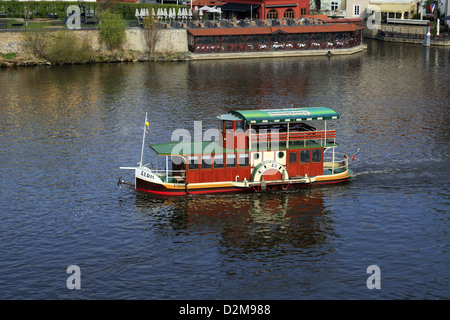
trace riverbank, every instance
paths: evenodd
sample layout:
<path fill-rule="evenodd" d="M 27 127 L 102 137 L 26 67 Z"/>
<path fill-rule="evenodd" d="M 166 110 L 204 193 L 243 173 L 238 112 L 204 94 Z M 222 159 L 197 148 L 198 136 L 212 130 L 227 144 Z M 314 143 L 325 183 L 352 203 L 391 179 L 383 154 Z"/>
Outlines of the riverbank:
<path fill-rule="evenodd" d="M 71 36 L 75 39 L 80 39 L 80 43 L 86 43 L 86 50 L 81 50 L 85 53 L 89 51 L 88 58 L 83 57 L 83 63 L 105 63 L 128 62 L 155 61 L 184 61 L 188 53 L 187 38 L 186 31 L 181 29 L 177 30 L 159 30 L 159 37 L 165 41 L 158 41 L 155 46 L 155 54 L 149 54 L 145 35 L 142 29 L 136 28 L 130 28 L 126 30 L 126 40 L 121 49 L 113 51 L 109 50 L 103 45 L 99 39 L 99 33 L 97 29 L 65 30 L 38 30 L 36 37 L 27 37 L 26 31 L 0 31 L 0 67 L 38 66 L 47 65 L 55 65 L 62 64 L 50 59 L 38 58 L 43 55 L 36 54 L 34 49 L 39 48 L 42 54 L 43 43 L 55 38 L 59 31 Z M 70 58 L 68 64 L 79 64 L 74 53 L 74 59 Z M 81 49 L 74 46 L 74 50 Z M 41 36 L 38 34 L 42 32 Z"/>
<path fill-rule="evenodd" d="M 119 54 L 96 56 L 93 60 L 82 64 L 109 63 L 118 63 L 125 62 L 129 63 L 142 62 L 180 62 L 196 60 L 209 60 L 232 59 L 273 58 L 304 56 L 321 56 L 348 55 L 360 52 L 368 47 L 364 44 L 353 48 L 334 50 L 333 49 L 302 51 L 262 52 L 234 53 L 200 54 L 194 54 L 189 52 L 164 54 L 156 54 L 152 55 L 145 53 L 129 51 L 124 51 Z M 28 54 L 23 54 L 8 58 L 8 55 L 0 55 L 0 67 L 21 67 L 46 66 L 63 65 L 59 63 L 53 63 L 44 59 L 40 59 Z M 78 63 L 65 63 L 65 65 L 72 64 L 80 64 Z"/>
<path fill-rule="evenodd" d="M 363 32 L 364 38 L 372 39 L 376 39 L 382 41 L 388 42 L 407 43 L 414 44 L 423 45 L 424 40 L 427 30 L 427 26 L 419 26 L 397 25 L 390 25 L 384 24 L 379 26 L 379 28 L 366 28 Z M 430 44 L 432 46 L 450 46 L 450 36 L 448 33 L 444 33 L 438 36 L 436 35 L 431 35 Z"/>
<path fill-rule="evenodd" d="M 152 55 L 145 53 L 130 51 L 122 51 L 118 54 L 103 54 L 95 56 L 92 60 L 82 64 L 110 63 L 116 63 L 127 62 L 131 63 L 138 62 L 179 62 L 189 60 L 189 53 L 178 53 L 156 54 Z M 44 66 L 48 66 L 63 65 L 60 63 L 54 63 L 45 59 L 41 59 L 29 54 L 22 54 L 0 54 L 0 67 L 6 68 L 9 67 L 21 67 Z M 64 65 L 78 64 L 82 63 L 64 63 Z"/>
<path fill-rule="evenodd" d="M 113 52 L 106 50 L 99 42 L 97 30 L 79 30 L 69 31 L 88 41 L 92 54 L 83 64 L 134 62 L 177 62 L 197 60 L 267 58 L 328 55 L 326 56 L 353 54 L 363 51 L 368 45 L 363 44 L 353 48 L 326 49 L 312 50 L 297 50 L 254 52 L 210 53 L 193 53 L 188 51 L 188 37 L 185 29 L 166 29 L 160 30 L 160 36 L 163 41 L 158 41 L 155 48 L 157 53 L 152 55 L 147 52 L 145 36 L 142 29 L 131 28 L 126 31 L 126 42 L 123 49 Z M 0 67 L 18 67 L 47 66 L 67 64 L 82 64 L 77 62 L 68 62 L 64 63 L 54 62 L 48 59 L 39 58 L 31 54 L 24 43 L 22 32 L 0 32 Z M 397 27 L 383 26 L 381 30 L 364 29 L 363 38 L 376 39 L 381 41 L 404 42 L 422 44 L 423 40 L 420 35 L 427 29 L 392 29 Z M 449 41 L 432 41 L 431 45 L 450 45 Z M 412 33 L 416 38 L 411 38 Z M 405 34 L 409 36 L 404 38 Z"/>

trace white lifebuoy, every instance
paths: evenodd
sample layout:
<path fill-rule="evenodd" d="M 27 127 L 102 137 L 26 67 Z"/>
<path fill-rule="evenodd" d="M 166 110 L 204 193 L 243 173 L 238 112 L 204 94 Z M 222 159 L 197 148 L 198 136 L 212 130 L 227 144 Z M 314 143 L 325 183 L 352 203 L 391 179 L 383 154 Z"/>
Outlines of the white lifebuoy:
<path fill-rule="evenodd" d="M 270 170 L 277 170 L 282 176 L 282 180 L 288 180 L 289 176 L 287 171 L 285 167 L 281 164 L 275 161 L 269 160 L 260 163 L 253 169 L 252 174 L 252 182 L 259 182 L 265 171 Z"/>

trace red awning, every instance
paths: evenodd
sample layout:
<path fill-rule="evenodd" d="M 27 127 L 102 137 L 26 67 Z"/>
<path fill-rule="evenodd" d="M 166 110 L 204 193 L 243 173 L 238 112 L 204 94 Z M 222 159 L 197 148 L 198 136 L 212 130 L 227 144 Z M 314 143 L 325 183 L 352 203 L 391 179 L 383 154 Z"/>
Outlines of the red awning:
<path fill-rule="evenodd" d="M 197 29 L 188 29 L 188 33 L 194 36 L 212 36 L 245 35 L 249 35 L 281 33 L 295 34 L 302 33 L 321 33 L 344 32 L 352 32 L 365 29 L 365 27 L 350 23 L 343 24 L 317 25 L 295 26 L 265 27 L 231 28 L 223 28 L 205 29 L 201 28 Z"/>

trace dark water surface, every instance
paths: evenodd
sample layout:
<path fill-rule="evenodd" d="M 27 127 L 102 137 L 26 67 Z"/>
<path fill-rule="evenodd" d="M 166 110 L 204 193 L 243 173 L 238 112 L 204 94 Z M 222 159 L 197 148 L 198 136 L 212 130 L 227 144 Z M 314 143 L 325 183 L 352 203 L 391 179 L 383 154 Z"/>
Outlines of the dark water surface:
<path fill-rule="evenodd" d="M 216 61 L 199 61 L 187 63 L 147 63 L 11 69 L 0 69 L 0 218 L 0 299 L 445 299 L 449 299 L 449 176 L 450 152 L 449 117 L 450 49 L 369 41 L 367 51 L 352 56 Z M 130 173 L 119 170 L 119 166 L 133 166 L 139 161 L 143 120 L 148 111 L 151 131 L 148 143 L 168 142 L 173 130 L 181 128 L 193 130 L 194 120 L 203 120 L 203 128 L 216 127 L 215 116 L 233 109 L 279 108 L 292 106 L 329 106 L 341 114 L 342 119 L 332 123 L 343 151 L 351 154 L 361 147 L 358 157 L 353 163 L 354 178 L 346 184 L 258 194 L 199 196 L 177 199 L 160 199 L 137 193 L 127 186 L 117 187 L 118 177 L 133 181 Z M 78 265 L 81 271 L 81 290 L 69 290 L 66 285 L 69 265 Z M 381 289 L 367 289 L 369 265 L 378 265 L 381 271 Z M 147 149 L 146 160 L 151 160 L 151 153 Z"/>

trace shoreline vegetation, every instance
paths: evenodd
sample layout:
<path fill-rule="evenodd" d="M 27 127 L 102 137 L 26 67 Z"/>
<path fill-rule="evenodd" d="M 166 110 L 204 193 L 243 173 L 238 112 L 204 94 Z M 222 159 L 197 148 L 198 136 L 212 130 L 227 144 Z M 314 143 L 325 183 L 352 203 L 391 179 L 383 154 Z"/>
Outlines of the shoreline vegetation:
<path fill-rule="evenodd" d="M 98 53 L 97 55 L 93 56 L 91 60 L 83 62 L 53 62 L 49 60 L 37 57 L 28 53 L 20 53 L 0 54 L 0 67 L 20 67 L 70 65 L 90 64 L 107 63 L 115 63 L 128 62 L 132 63 L 139 62 L 179 62 L 188 60 L 189 53 L 152 54 L 144 53 L 128 50 L 123 50 L 119 51 L 106 53 Z"/>

